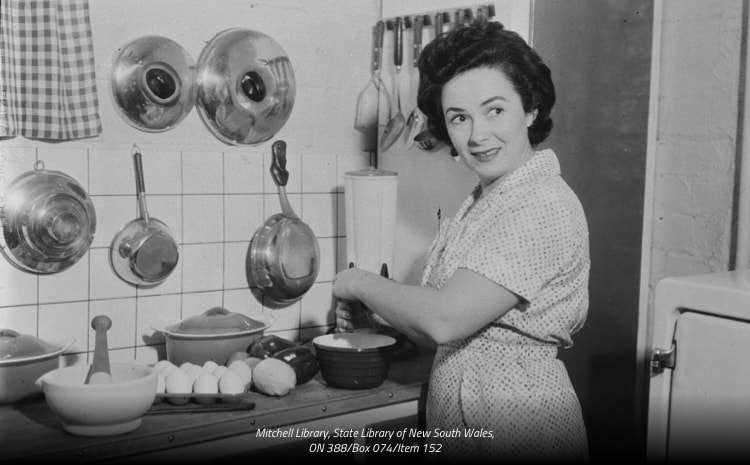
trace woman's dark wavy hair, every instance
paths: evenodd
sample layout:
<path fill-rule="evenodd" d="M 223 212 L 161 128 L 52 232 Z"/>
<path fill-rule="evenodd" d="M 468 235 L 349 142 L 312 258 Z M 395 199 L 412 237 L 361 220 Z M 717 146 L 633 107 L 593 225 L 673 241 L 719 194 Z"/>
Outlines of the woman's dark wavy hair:
<path fill-rule="evenodd" d="M 556 98 L 550 70 L 535 51 L 517 33 L 504 29 L 503 24 L 485 19 L 478 19 L 463 27 L 455 28 L 435 39 L 425 46 L 419 57 L 420 80 L 417 98 L 418 107 L 427 116 L 427 126 L 436 138 L 452 147 L 445 123 L 441 100 L 443 86 L 454 77 L 473 68 L 487 67 L 501 69 L 510 80 L 521 98 L 525 113 L 537 110 L 535 121 L 528 129 L 528 135 L 531 145 L 535 146 L 545 140 L 551 131 L 553 124 L 550 114 Z"/>

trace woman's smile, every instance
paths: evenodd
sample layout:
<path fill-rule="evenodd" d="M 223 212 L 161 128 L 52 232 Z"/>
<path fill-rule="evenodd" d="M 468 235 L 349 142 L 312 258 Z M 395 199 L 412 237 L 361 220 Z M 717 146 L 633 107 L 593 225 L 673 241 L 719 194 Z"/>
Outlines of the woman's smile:
<path fill-rule="evenodd" d="M 487 150 L 477 151 L 471 151 L 471 155 L 478 161 L 484 163 L 492 161 L 499 153 L 501 149 L 499 148 L 492 148 Z"/>
<path fill-rule="evenodd" d="M 534 111 L 527 113 L 524 109 L 521 99 L 513 84 L 501 69 L 492 67 L 479 67 L 459 74 L 445 84 L 442 94 L 442 101 L 447 130 L 454 148 L 467 166 L 476 173 L 485 189 L 498 180 L 530 159 L 534 152 L 529 140 L 528 128 L 533 122 L 536 115 Z"/>

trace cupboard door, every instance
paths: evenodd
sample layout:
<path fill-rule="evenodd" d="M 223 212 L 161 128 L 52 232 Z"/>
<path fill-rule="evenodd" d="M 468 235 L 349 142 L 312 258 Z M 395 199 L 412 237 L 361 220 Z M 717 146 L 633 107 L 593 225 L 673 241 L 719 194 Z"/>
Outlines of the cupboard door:
<path fill-rule="evenodd" d="M 708 459 L 719 461 L 750 457 L 750 355 L 750 322 L 701 313 L 685 312 L 678 318 L 675 333 L 676 361 L 672 379 L 668 441 L 668 460 L 681 462 Z"/>

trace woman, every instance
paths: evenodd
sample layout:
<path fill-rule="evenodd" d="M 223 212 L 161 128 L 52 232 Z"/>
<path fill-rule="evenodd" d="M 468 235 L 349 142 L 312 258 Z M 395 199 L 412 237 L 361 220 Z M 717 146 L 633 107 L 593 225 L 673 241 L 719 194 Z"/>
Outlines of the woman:
<path fill-rule="evenodd" d="M 460 429 L 462 437 L 433 440 L 441 444 L 439 457 L 447 460 L 468 459 L 580 462 L 588 459 L 587 440 L 579 403 L 563 363 L 556 358 L 558 348 L 572 347 L 571 335 L 582 327 L 588 310 L 589 251 L 587 222 L 578 198 L 560 176 L 560 167 L 554 151 L 533 149 L 547 137 L 552 127 L 550 112 L 556 97 L 549 69 L 519 35 L 494 22 L 480 20 L 440 36 L 425 47 L 419 59 L 420 80 L 418 105 L 427 117 L 429 129 L 478 176 L 479 183 L 451 220 L 442 227 L 427 257 L 422 286 L 402 284 L 356 268 L 340 272 L 334 279 L 333 294 L 337 302 L 337 330 L 342 331 L 361 330 L 373 317 L 411 337 L 424 339 L 438 345 L 430 377 L 426 414 L 428 431 Z M 492 438 L 465 437 L 468 428 L 491 430 Z"/>

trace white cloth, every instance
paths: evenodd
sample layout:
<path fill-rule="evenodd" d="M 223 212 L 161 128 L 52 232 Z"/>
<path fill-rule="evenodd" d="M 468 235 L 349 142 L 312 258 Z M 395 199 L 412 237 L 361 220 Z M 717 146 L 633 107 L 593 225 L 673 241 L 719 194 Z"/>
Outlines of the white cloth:
<path fill-rule="evenodd" d="M 427 428 L 461 429 L 461 437 L 433 440 L 442 444 L 442 458 L 453 460 L 460 458 L 525 460 L 584 461 L 588 456 L 587 440 L 579 403 L 563 363 L 556 359 L 557 347 L 572 347 L 572 335 L 582 327 L 587 315 L 589 268 L 588 230 L 584 212 L 578 198 L 560 176 L 559 163 L 552 149 L 536 152 L 530 160 L 501 180 L 493 190 L 475 202 L 476 192 L 463 203 L 455 217 L 442 227 L 430 250 L 424 272 L 423 285 L 441 288 L 459 267 L 469 269 L 508 289 L 520 298 L 521 304 L 467 339 L 439 346 L 431 374 L 427 408 Z M 493 432 L 493 438 L 466 438 L 464 427 L 484 428 Z"/>

